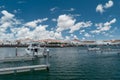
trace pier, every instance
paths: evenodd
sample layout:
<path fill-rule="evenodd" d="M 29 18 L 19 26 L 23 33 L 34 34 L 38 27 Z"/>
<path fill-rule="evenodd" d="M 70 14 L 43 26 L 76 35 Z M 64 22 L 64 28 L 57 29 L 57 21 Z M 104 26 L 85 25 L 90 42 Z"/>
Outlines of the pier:
<path fill-rule="evenodd" d="M 4 59 L 0 59 L 0 63 L 15 62 L 23 61 L 27 61 L 36 60 L 38 58 L 39 59 L 40 58 L 44 58 L 44 56 L 42 55 L 38 55 L 37 58 L 33 56 L 22 56 L 10 57 L 5 57 Z"/>
<path fill-rule="evenodd" d="M 32 66 L 26 66 L 18 67 L 8 68 L 4 68 L 0 69 L 0 75 L 7 74 L 13 74 L 14 73 L 15 74 L 23 72 L 27 72 L 34 71 L 44 70 L 48 70 L 49 65 L 34 65 Z"/>

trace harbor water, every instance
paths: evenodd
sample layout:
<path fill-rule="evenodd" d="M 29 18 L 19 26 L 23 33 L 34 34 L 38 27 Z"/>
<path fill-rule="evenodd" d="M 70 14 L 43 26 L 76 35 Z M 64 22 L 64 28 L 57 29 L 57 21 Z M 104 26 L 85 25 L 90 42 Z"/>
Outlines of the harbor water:
<path fill-rule="evenodd" d="M 120 55 L 117 54 L 120 53 L 118 49 L 118 51 L 112 51 L 108 50 L 100 52 L 98 51 L 89 51 L 85 48 L 77 47 L 69 47 L 67 48 L 49 48 L 50 50 L 50 59 L 49 64 L 50 62 L 50 67 L 49 71 L 42 71 L 30 72 L 15 74 L 4 75 L 0 75 L 0 80 L 119 80 L 120 78 Z M 6 63 L 0 63 L 0 68 L 10 67 L 19 66 L 34 65 L 39 64 L 42 62 L 40 61 L 28 61 L 26 62 L 22 61 L 20 62 L 15 62 L 17 63 L 12 62 Z M 1 59 L 5 57 L 15 56 L 15 48 L 0 48 L 0 57 Z M 18 48 L 18 55 L 20 56 L 25 55 L 25 48 Z"/>

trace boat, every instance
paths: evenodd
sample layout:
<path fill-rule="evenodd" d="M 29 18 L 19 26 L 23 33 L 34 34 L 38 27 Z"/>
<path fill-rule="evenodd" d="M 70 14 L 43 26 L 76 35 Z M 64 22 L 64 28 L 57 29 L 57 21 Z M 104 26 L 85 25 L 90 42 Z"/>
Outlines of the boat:
<path fill-rule="evenodd" d="M 49 49 L 45 48 L 47 47 L 41 48 L 39 43 L 33 43 L 29 45 L 27 49 L 24 50 L 26 50 L 26 54 L 29 56 L 45 56 L 49 51 Z"/>
<path fill-rule="evenodd" d="M 101 49 L 99 48 L 93 47 L 95 48 L 88 48 L 88 51 L 99 51 Z"/>

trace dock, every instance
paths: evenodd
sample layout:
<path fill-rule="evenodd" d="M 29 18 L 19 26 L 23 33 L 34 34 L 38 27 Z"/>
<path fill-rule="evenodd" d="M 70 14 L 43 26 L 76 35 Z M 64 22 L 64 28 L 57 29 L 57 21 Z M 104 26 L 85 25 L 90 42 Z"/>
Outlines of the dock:
<path fill-rule="evenodd" d="M 9 57 L 5 57 L 4 59 L 0 59 L 0 63 L 15 62 L 24 61 L 29 61 L 41 58 L 45 57 L 42 55 L 38 55 L 37 57 L 33 56 L 21 56 Z"/>
<path fill-rule="evenodd" d="M 14 74 L 26 72 L 36 71 L 43 70 L 49 70 L 49 65 L 50 67 L 49 62 L 49 54 L 45 55 L 47 56 L 40 55 L 34 56 L 22 56 L 10 57 L 3 59 L 0 60 L 0 62 L 4 63 L 7 62 L 5 63 L 9 62 L 8 63 L 10 62 L 23 61 L 35 60 L 39 60 L 41 57 L 45 58 L 45 64 L 34 65 L 26 66 L 13 67 L 5 68 L 1 68 L 0 71 L 0 75 L 9 74 Z"/>
<path fill-rule="evenodd" d="M 0 69 L 0 75 L 9 74 L 15 74 L 25 72 L 35 71 L 44 70 L 48 70 L 49 65 L 35 65 L 31 66 L 26 66 L 18 67 L 8 68 L 4 68 Z"/>

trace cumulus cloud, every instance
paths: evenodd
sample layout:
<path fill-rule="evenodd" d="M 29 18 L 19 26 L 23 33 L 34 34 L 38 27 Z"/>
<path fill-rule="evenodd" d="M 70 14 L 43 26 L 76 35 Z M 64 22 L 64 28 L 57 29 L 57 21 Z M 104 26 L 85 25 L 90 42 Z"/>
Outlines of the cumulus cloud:
<path fill-rule="evenodd" d="M 42 25 L 41 23 L 44 21 L 48 20 L 48 18 L 39 19 L 31 21 L 25 23 L 20 21 L 21 20 L 16 19 L 15 15 L 11 13 L 7 12 L 9 11 L 4 10 L 0 12 L 3 14 L 1 18 L 0 19 L 0 39 L 4 39 L 2 40 L 7 39 L 7 40 L 14 39 L 23 39 L 27 38 L 39 40 L 42 39 L 50 39 L 48 38 L 53 39 L 63 39 L 62 34 L 61 32 L 51 31 L 53 30 L 49 30 L 45 29 L 49 26 L 47 25 Z M 32 27 L 33 29 L 30 28 Z"/>
<path fill-rule="evenodd" d="M 15 19 L 14 17 L 15 15 L 8 12 L 9 11 L 4 10 L 2 11 L 1 12 L 3 16 L 0 18 L 0 32 L 3 32 L 1 34 L 6 32 L 7 29 L 11 27 L 13 27 L 17 24 L 20 24 L 20 21 Z"/>
<path fill-rule="evenodd" d="M 108 22 L 95 24 L 95 26 L 98 28 L 95 30 L 91 31 L 91 33 L 98 33 L 106 31 L 109 31 L 111 29 L 111 25 L 116 22 L 116 18 L 112 19 L 112 20 Z"/>
<path fill-rule="evenodd" d="M 109 8 L 113 6 L 113 1 L 111 0 L 109 0 L 108 3 L 107 2 L 104 6 L 104 8 L 108 9 L 106 8 Z"/>
<path fill-rule="evenodd" d="M 74 25 L 70 28 L 70 33 L 74 33 L 72 32 L 79 30 L 80 28 L 84 28 L 88 27 L 92 25 L 91 21 L 86 21 L 88 22 L 79 22 Z"/>
<path fill-rule="evenodd" d="M 16 34 L 17 39 L 23 39 L 28 38 L 37 40 L 46 39 L 63 39 L 62 36 L 63 35 L 59 32 L 56 32 L 47 30 L 45 29 L 49 26 L 47 25 L 41 25 L 37 26 L 33 29 L 35 30 L 30 30 L 29 27 L 26 27 L 24 26 L 20 28 L 16 28 L 12 29 L 13 33 L 15 30 L 16 32 L 15 31 Z"/>
<path fill-rule="evenodd" d="M 21 39 L 29 37 L 29 32 L 30 32 L 29 28 L 27 28 L 21 27 L 23 28 L 19 28 L 19 30 L 17 32 L 16 37 L 19 39 Z M 31 35 L 30 34 L 30 36 L 31 36 Z"/>
<path fill-rule="evenodd" d="M 24 27 L 24 25 L 22 28 L 18 29 L 16 33 L 16 37 L 19 39 L 23 39 L 27 38 L 39 40 L 44 39 L 63 39 L 62 34 L 60 32 L 56 32 L 45 29 L 49 26 L 47 25 L 39 25 L 35 27 L 34 30 L 30 30 L 28 27 Z"/>
<path fill-rule="evenodd" d="M 35 27 L 40 23 L 42 23 L 44 21 L 48 20 L 48 18 L 42 18 L 44 19 L 39 19 L 32 21 L 26 23 L 25 26 L 32 27 L 34 28 Z"/>
<path fill-rule="evenodd" d="M 74 18 L 69 15 L 63 14 L 65 15 L 60 15 L 57 20 L 57 31 L 60 32 L 64 30 L 66 30 L 73 26 L 76 20 L 74 19 L 72 19 Z"/>
<path fill-rule="evenodd" d="M 114 4 L 112 0 L 110 0 L 106 3 L 104 4 L 106 5 L 98 4 L 96 8 L 96 12 L 98 12 L 102 13 L 106 10 L 104 9 L 107 9 L 113 6 L 113 4 Z"/>
<path fill-rule="evenodd" d="M 6 21 L 11 19 L 16 15 L 14 15 L 10 13 L 5 10 L 4 10 L 0 12 L 4 15 L 1 19 L 2 21 Z"/>
<path fill-rule="evenodd" d="M 60 15 L 57 20 L 57 30 L 56 31 L 60 32 L 66 30 L 71 30 L 68 32 L 73 33 L 75 31 L 79 30 L 80 28 L 84 28 L 88 27 L 92 25 L 92 22 L 91 21 L 81 22 L 75 23 L 76 21 L 77 20 L 72 17 L 74 16 L 64 14 L 62 15 Z"/>
<path fill-rule="evenodd" d="M 103 13 L 104 11 L 104 9 L 102 8 L 104 8 L 102 4 L 99 4 L 96 8 L 96 12 L 98 12 Z"/>
<path fill-rule="evenodd" d="M 14 37 L 15 36 L 11 33 L 8 34 L 0 32 L 0 40 L 12 40 Z"/>

